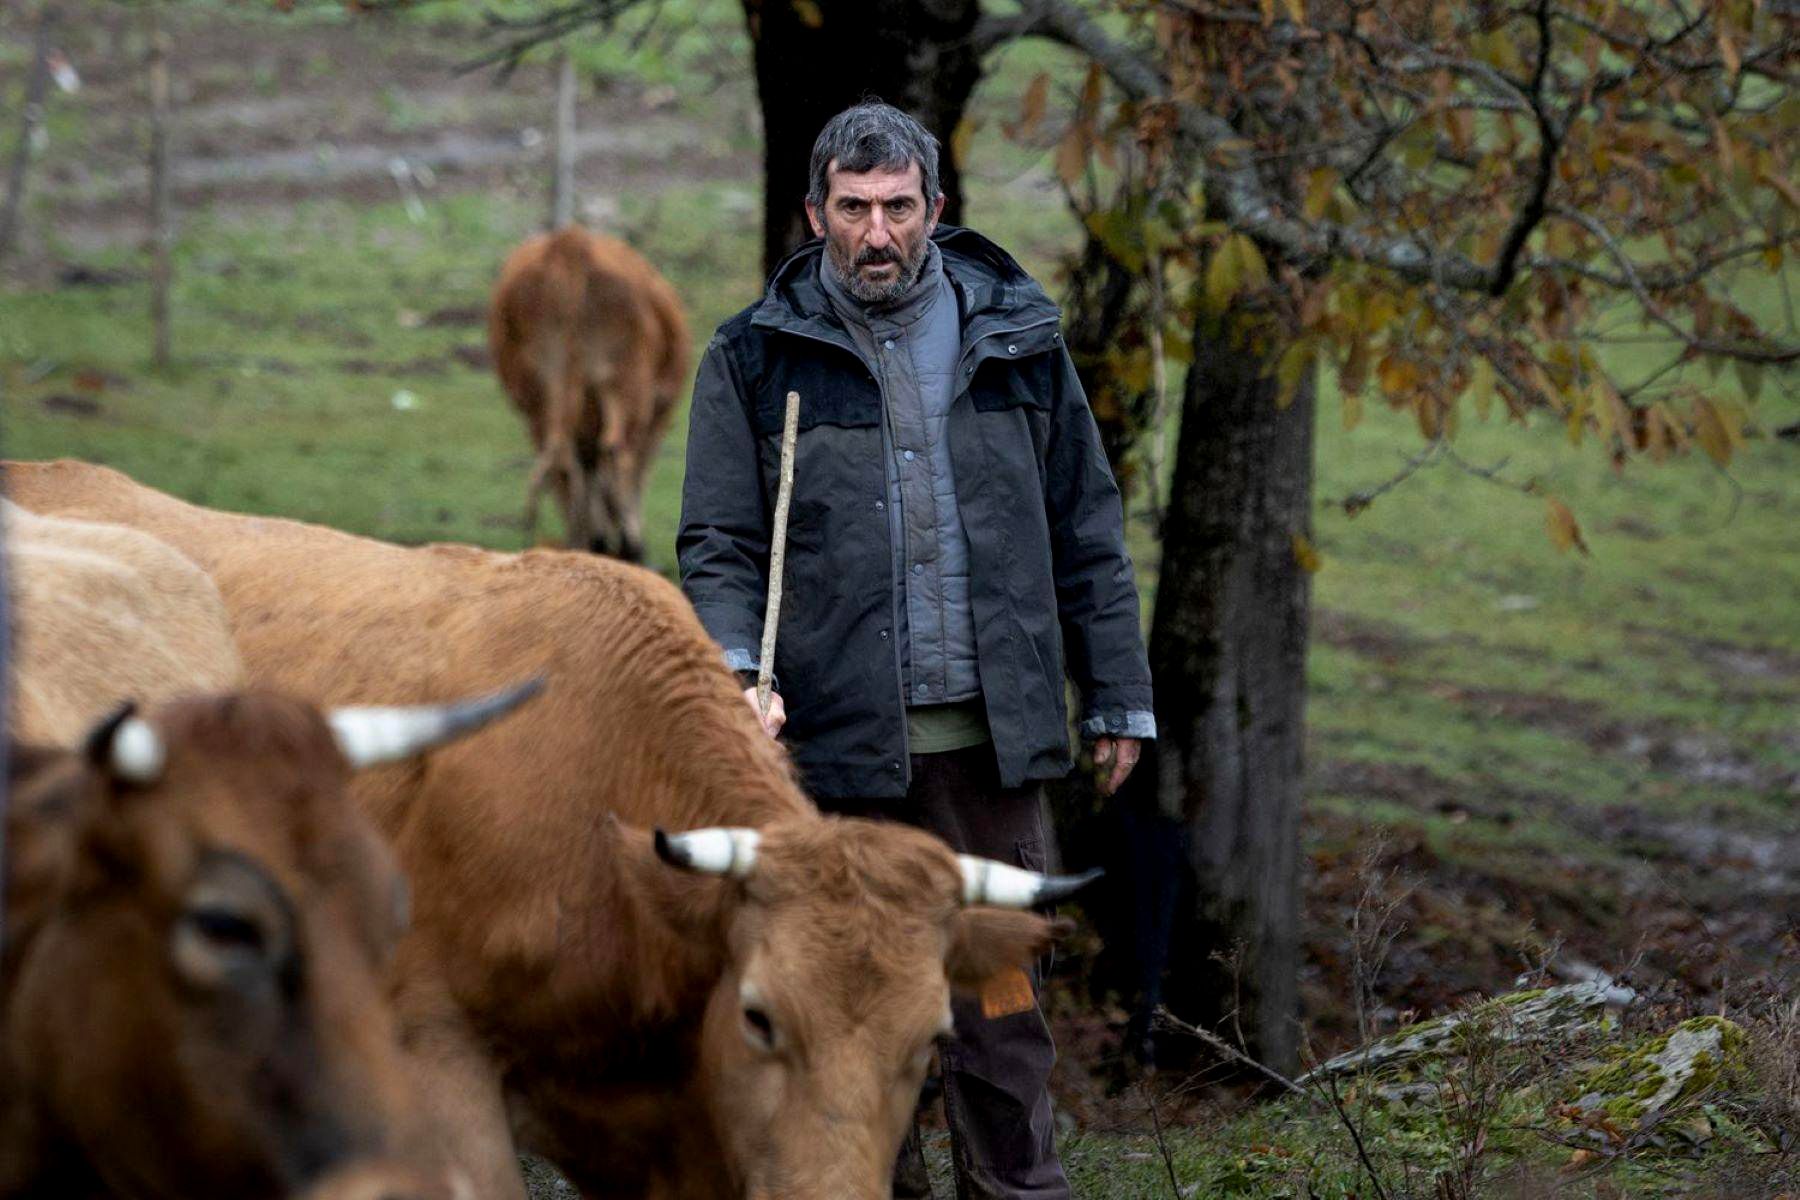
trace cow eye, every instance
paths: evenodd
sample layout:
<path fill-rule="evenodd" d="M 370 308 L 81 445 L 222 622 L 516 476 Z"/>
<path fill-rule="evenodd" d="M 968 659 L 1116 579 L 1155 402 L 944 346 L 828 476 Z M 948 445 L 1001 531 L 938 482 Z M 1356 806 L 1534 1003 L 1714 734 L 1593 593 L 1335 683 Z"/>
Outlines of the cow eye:
<path fill-rule="evenodd" d="M 773 1048 L 775 1040 L 775 1032 L 773 1023 L 766 1011 L 753 1005 L 744 1007 L 743 1013 L 746 1035 L 752 1044 L 765 1048 Z"/>
<path fill-rule="evenodd" d="M 265 947 L 265 940 L 261 929 L 254 919 L 239 913 L 219 908 L 199 908 L 189 912 L 185 918 L 203 938 L 221 950 L 260 955 Z"/>
<path fill-rule="evenodd" d="M 200 989 L 234 988 L 266 978 L 270 969 L 288 963 L 293 953 L 295 925 L 283 893 L 257 864 L 234 853 L 209 851 L 202 859 L 194 882 L 189 888 L 170 931 L 173 965 L 187 983 Z"/>

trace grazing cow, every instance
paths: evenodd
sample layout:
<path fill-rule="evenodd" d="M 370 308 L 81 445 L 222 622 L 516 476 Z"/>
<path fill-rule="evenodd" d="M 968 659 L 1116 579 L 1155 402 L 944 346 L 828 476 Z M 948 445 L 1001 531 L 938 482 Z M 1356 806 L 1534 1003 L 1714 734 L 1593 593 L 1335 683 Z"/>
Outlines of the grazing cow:
<path fill-rule="evenodd" d="M 216 587 L 200 568 L 169 546 L 135 529 L 39 516 L 0 499 L 14 628 L 7 719 L 12 736 L 24 742 L 69 746 L 125 698 L 148 704 L 181 694 L 225 691 L 242 681 L 242 668 Z"/>
<path fill-rule="evenodd" d="M 360 800 L 392 837 L 415 885 L 415 923 L 399 957 L 401 1018 L 420 1078 L 483 1198 L 520 1197 L 514 1143 L 554 1160 L 588 1196 L 699 1200 L 871 1200 L 889 1195 L 891 1171 L 934 1041 L 950 1024 L 949 993 L 1025 965 L 1048 945 L 1053 923 L 1017 907 L 1056 896 L 1062 881 L 954 854 L 939 840 L 903 826 L 821 817 L 799 791 L 784 752 L 766 736 L 680 592 L 652 573 L 593 556 L 548 550 L 508 556 L 459 546 L 396 547 L 300 523 L 235 516 L 189 506 L 101 467 L 61 462 L 9 467 L 13 498 L 36 510 L 124 522 L 190 552 L 218 582 L 250 673 L 328 698 L 365 694 L 405 703 L 427 687 L 455 687 L 521 670 L 544 673 L 552 698 L 473 746 L 450 748 L 419 769 L 374 772 L 357 783 Z M 691 831 L 653 838 L 652 825 Z"/>
<path fill-rule="evenodd" d="M 572 226 L 527 240 L 507 258 L 492 297 L 489 320 L 490 349 L 502 386 L 527 423 L 536 458 L 528 484 L 525 518 L 528 539 L 534 536 L 541 492 L 548 484 L 564 512 L 567 546 L 639 561 L 643 552 L 641 504 L 647 476 L 689 370 L 690 345 L 683 309 L 672 287 L 650 264 L 623 242 Z"/>

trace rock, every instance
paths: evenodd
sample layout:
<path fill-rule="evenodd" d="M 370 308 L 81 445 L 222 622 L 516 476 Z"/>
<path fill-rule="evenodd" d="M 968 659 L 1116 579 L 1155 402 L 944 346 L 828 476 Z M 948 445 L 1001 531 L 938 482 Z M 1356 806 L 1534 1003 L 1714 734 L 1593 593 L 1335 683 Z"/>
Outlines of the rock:
<path fill-rule="evenodd" d="M 1701 1097 L 1716 1086 L 1722 1076 L 1746 1067 L 1746 1036 L 1741 1028 L 1724 1017 L 1708 1016 L 1686 1020 L 1666 1033 L 1619 1053 L 1613 1060 L 1586 1073 L 1577 1080 L 1572 1103 L 1581 1111 L 1601 1110 L 1616 1121 L 1646 1124 L 1673 1106 Z"/>
<path fill-rule="evenodd" d="M 1539 1040 L 1600 1026 L 1609 1019 L 1608 1006 L 1630 1002 L 1636 995 L 1603 976 L 1590 981 L 1551 988 L 1510 993 L 1412 1026 L 1326 1061 L 1299 1079 L 1301 1085 L 1352 1075 L 1437 1056 L 1463 1027 L 1475 1023 L 1491 1026 L 1493 1036 L 1504 1042 Z"/>

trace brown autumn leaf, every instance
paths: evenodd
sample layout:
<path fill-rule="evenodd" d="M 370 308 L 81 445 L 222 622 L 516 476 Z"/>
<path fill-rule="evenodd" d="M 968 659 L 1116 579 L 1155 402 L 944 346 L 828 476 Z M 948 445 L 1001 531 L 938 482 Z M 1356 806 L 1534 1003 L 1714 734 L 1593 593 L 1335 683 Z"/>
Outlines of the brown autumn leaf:
<path fill-rule="evenodd" d="M 1275 373 L 1278 385 L 1277 407 L 1284 410 L 1292 404 L 1300 384 L 1307 378 L 1313 367 L 1315 350 L 1314 343 L 1309 339 L 1302 338 L 1289 347 L 1278 360 Z"/>
<path fill-rule="evenodd" d="M 1291 538 L 1294 557 L 1297 564 L 1303 571 L 1309 574 L 1317 573 L 1323 565 L 1323 558 L 1316 548 L 1304 534 L 1294 533 Z"/>
<path fill-rule="evenodd" d="M 958 123 L 951 136 L 950 145 L 953 162 L 965 165 L 969 160 L 969 153 L 973 138 L 980 124 L 974 117 L 964 116 Z"/>
<path fill-rule="evenodd" d="M 1245 274 L 1239 247 L 1246 241 L 1241 235 L 1234 234 L 1224 238 L 1214 252 L 1207 268 L 1205 280 L 1205 295 L 1208 308 L 1215 312 L 1223 312 L 1230 301 L 1243 287 Z"/>
<path fill-rule="evenodd" d="M 1705 397 L 1697 395 L 1692 402 L 1693 430 L 1694 438 L 1709 457 L 1720 466 L 1728 465 L 1733 449 L 1733 441 L 1729 427 L 1717 406 Z"/>
<path fill-rule="evenodd" d="M 1547 497 L 1546 526 L 1550 539 L 1559 551 L 1565 552 L 1573 548 L 1586 555 L 1590 552 L 1571 509 L 1554 497 Z"/>
<path fill-rule="evenodd" d="M 1072 125 L 1058 144 L 1055 154 L 1055 172 L 1065 185 L 1073 187 L 1080 179 L 1087 165 L 1087 130 L 1080 121 Z"/>
<path fill-rule="evenodd" d="M 1036 129 L 1043 117 L 1047 106 L 1048 76 L 1047 72 L 1039 72 L 1028 85 L 1021 104 L 1021 115 L 1015 126 L 1015 138 L 1029 137 Z"/>

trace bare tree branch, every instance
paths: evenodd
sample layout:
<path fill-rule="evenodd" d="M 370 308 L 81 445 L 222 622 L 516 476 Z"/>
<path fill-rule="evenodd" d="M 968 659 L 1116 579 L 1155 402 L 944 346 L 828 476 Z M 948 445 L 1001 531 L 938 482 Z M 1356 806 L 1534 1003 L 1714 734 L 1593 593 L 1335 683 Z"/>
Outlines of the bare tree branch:
<path fill-rule="evenodd" d="M 1494 296 L 1503 296 L 1516 277 L 1525 241 L 1543 220 L 1557 155 L 1562 145 L 1562 132 L 1549 112 L 1543 93 L 1552 53 L 1549 0 L 1539 0 L 1536 12 L 1536 25 L 1538 33 L 1538 57 L 1527 100 L 1535 117 L 1539 133 L 1539 149 L 1536 174 L 1528 197 L 1504 237 L 1488 292 Z"/>

